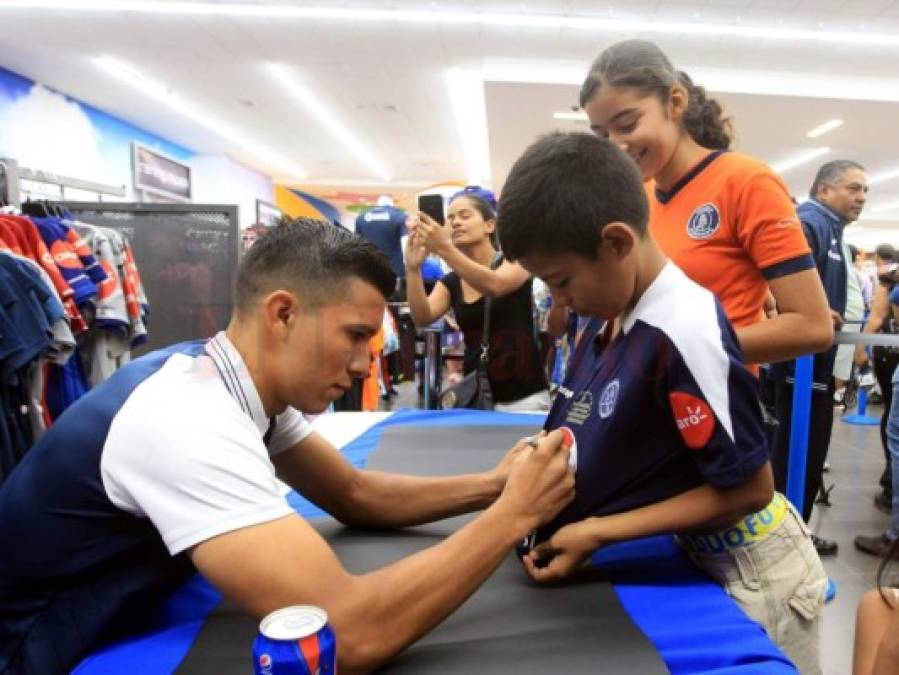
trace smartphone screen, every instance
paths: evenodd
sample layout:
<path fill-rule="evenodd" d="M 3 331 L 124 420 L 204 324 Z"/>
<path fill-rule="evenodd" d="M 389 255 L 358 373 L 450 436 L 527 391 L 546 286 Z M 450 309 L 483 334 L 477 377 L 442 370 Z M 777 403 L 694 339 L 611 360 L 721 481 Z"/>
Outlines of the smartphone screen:
<path fill-rule="evenodd" d="M 426 194 L 418 196 L 418 207 L 419 211 L 423 212 L 440 224 L 444 224 L 444 201 L 442 196 L 438 194 Z"/>

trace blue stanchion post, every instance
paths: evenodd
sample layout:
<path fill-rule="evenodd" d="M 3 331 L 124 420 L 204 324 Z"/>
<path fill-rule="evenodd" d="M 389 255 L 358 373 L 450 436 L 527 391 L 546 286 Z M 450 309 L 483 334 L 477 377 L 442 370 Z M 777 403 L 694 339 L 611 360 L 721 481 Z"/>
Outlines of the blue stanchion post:
<path fill-rule="evenodd" d="M 787 472 L 787 497 L 801 514 L 803 508 L 810 422 L 813 359 L 813 355 L 805 355 L 796 359 L 790 439 L 790 445 Z"/>
<path fill-rule="evenodd" d="M 844 415 L 842 419 L 844 423 L 856 425 L 879 426 L 880 422 L 880 418 L 871 416 L 866 414 L 867 396 L 867 389 L 864 387 L 860 387 L 858 393 L 858 401 L 857 414 L 851 415 Z"/>

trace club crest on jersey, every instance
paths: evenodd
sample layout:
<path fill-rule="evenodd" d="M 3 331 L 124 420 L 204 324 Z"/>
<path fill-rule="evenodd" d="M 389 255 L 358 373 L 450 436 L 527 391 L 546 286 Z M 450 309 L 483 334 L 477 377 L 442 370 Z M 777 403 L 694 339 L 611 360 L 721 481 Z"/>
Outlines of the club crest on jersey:
<path fill-rule="evenodd" d="M 593 395 L 589 390 L 585 390 L 578 393 L 571 404 L 567 415 L 565 421 L 572 424 L 582 425 L 587 419 L 592 411 L 593 401 Z"/>
<path fill-rule="evenodd" d="M 691 449 L 698 450 L 706 446 L 715 429 L 715 418 L 708 405 L 704 400 L 685 392 L 674 391 L 669 394 L 669 398 L 677 427 L 686 445 Z"/>
<path fill-rule="evenodd" d="M 694 239 L 706 239 L 710 237 L 719 229 L 720 223 L 720 215 L 716 205 L 707 203 L 700 206 L 694 211 L 689 220 L 687 226 L 687 232 L 690 237 Z"/>
<path fill-rule="evenodd" d="M 620 388 L 620 383 L 618 379 L 614 379 L 606 385 L 602 392 L 598 406 L 599 414 L 600 418 L 605 419 L 609 417 L 614 411 Z"/>

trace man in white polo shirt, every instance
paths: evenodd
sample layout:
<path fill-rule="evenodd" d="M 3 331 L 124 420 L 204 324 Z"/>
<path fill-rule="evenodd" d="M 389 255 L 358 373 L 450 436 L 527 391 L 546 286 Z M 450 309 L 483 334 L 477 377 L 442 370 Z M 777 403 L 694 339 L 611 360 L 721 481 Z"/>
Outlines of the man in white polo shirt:
<path fill-rule="evenodd" d="M 260 616 L 290 604 L 323 605 L 339 638 L 341 669 L 369 671 L 417 639 L 457 607 L 488 577 L 525 533 L 548 521 L 572 498 L 573 482 L 558 432 L 531 448 L 522 441 L 493 470 L 477 475 L 425 478 L 357 470 L 307 424 L 299 411 L 320 412 L 369 369 L 368 341 L 379 327 L 395 278 L 388 261 L 369 242 L 325 223 L 303 220 L 283 224 L 260 239 L 244 258 L 238 272 L 235 310 L 228 328 L 209 340 L 178 344 L 134 361 L 69 408 L 0 487 L 0 673 L 66 673 L 115 626 L 146 612 L 196 569 L 247 612 Z M 284 502 L 275 474 L 346 524 L 388 527 L 412 525 L 484 508 L 484 513 L 438 545 L 369 574 L 353 575 L 344 569 L 324 540 Z"/>

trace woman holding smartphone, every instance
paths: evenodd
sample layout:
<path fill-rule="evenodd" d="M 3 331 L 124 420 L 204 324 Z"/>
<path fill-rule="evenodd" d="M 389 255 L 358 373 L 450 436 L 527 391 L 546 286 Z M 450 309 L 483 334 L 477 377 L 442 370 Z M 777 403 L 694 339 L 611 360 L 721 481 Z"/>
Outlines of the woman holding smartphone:
<path fill-rule="evenodd" d="M 420 328 L 431 324 L 452 309 L 465 339 L 464 373 L 468 374 L 477 368 L 483 331 L 484 295 L 491 295 L 490 328 L 487 375 L 491 385 L 496 411 L 549 410 L 549 392 L 536 334 L 532 304 L 532 278 L 519 265 L 499 260 L 493 240 L 495 228 L 495 201 L 491 203 L 492 194 L 483 190 L 469 189 L 456 194 L 450 201 L 446 226 L 438 223 L 425 213 L 418 213 L 419 221 L 412 225 L 406 248 L 407 297 L 414 322 Z M 454 271 L 444 276 L 427 295 L 421 276 L 421 267 L 429 252 L 439 255 Z"/>

